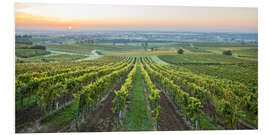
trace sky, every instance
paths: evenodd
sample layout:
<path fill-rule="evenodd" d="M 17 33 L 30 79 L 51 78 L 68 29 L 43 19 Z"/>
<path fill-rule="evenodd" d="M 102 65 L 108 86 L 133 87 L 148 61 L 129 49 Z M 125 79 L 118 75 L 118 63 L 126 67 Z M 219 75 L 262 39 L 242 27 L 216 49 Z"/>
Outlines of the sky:
<path fill-rule="evenodd" d="M 107 5 L 97 5 L 75 4 L 42 4 L 20 3 L 15 3 L 15 21 L 16 29 L 29 30 L 104 30 L 154 30 L 199 31 L 210 31 L 217 32 L 221 31 L 236 32 L 258 32 L 258 8 L 252 8 L 206 7 L 194 7 L 172 6 L 141 6 Z"/>

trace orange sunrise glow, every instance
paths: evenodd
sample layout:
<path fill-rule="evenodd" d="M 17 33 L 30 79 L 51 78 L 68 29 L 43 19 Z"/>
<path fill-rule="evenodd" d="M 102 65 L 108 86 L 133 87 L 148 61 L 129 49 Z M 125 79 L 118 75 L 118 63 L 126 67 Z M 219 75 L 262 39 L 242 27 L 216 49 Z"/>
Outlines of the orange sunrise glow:
<path fill-rule="evenodd" d="M 156 29 L 181 29 L 183 28 L 187 29 L 191 28 L 213 29 L 234 29 L 246 31 L 257 32 L 258 18 L 257 9 L 249 8 L 215 8 L 187 7 L 183 7 L 139 6 L 119 6 L 97 5 L 86 5 L 46 4 L 15 4 L 16 13 L 15 11 L 16 27 L 27 29 L 37 28 L 42 29 L 66 29 L 70 30 L 77 29 L 97 29 L 101 28 L 106 29 L 106 28 L 113 29 L 123 29 L 127 28 L 136 29 L 145 29 L 149 28 Z"/>

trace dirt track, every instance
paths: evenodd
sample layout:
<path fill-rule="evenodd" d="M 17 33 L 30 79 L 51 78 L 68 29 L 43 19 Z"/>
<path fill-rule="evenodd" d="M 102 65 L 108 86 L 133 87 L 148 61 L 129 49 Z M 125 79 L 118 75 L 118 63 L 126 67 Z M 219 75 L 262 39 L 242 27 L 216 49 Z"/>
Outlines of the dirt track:
<path fill-rule="evenodd" d="M 162 92 L 160 94 L 160 105 L 162 110 L 161 110 L 160 114 L 160 118 L 159 129 L 157 130 L 164 131 L 172 131 L 187 130 L 191 130 L 191 127 L 186 124 L 185 119 L 185 118 L 180 115 L 177 111 L 175 106 L 172 103 L 168 97 Z"/>
<path fill-rule="evenodd" d="M 40 118 L 40 116 L 41 116 L 39 107 L 35 106 L 36 107 L 32 107 L 25 110 L 16 111 L 15 117 L 16 121 L 15 119 L 16 125 L 16 133 L 20 132 L 21 129 L 17 127 L 24 124 L 27 124 L 32 123 L 36 120 Z"/>
<path fill-rule="evenodd" d="M 114 116 L 112 111 L 112 107 L 113 105 L 112 101 L 114 97 L 114 92 L 112 91 L 108 96 L 101 104 L 98 108 L 89 114 L 90 117 L 86 118 L 86 123 L 81 124 L 80 131 L 81 132 L 107 132 L 112 131 L 114 124 Z"/>

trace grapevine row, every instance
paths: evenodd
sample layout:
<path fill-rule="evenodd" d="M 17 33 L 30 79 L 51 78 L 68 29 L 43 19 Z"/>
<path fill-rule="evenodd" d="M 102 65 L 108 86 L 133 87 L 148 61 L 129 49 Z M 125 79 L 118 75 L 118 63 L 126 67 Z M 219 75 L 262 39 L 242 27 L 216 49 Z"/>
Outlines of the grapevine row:
<path fill-rule="evenodd" d="M 58 99 L 59 99 L 66 96 L 71 93 L 72 94 L 76 93 L 78 91 L 77 88 L 85 85 L 90 83 L 96 79 L 100 76 L 103 76 L 113 71 L 119 70 L 127 65 L 128 64 L 124 63 L 115 67 L 114 66 L 110 67 L 108 67 L 99 71 L 95 71 L 90 73 L 87 73 L 79 77 L 75 78 L 69 78 L 62 81 L 60 81 L 53 85 L 48 84 L 43 87 L 41 87 L 38 91 L 37 95 L 39 104 L 42 104 L 43 110 L 47 109 L 45 107 L 51 104 L 51 102 L 53 107 L 57 100 Z M 52 109 L 49 110 L 53 110 L 53 108 Z"/>
<path fill-rule="evenodd" d="M 127 98 L 130 90 L 131 90 L 133 84 L 133 80 L 137 70 L 137 60 L 133 68 L 129 74 L 128 75 L 127 79 L 126 79 L 124 84 L 122 85 L 120 90 L 116 90 L 114 91 L 115 95 L 115 96 L 112 102 L 113 102 L 113 113 L 116 114 L 117 118 L 116 119 L 116 125 L 118 126 L 121 115 L 121 113 L 123 110 L 126 103 Z"/>
<path fill-rule="evenodd" d="M 158 90 L 152 82 L 150 77 L 147 72 L 144 68 L 143 64 L 140 64 L 140 66 L 142 73 L 143 78 L 146 85 L 147 93 L 148 98 L 151 104 L 152 111 L 151 113 L 156 127 L 158 130 L 158 122 L 160 119 L 160 113 L 161 109 L 160 104 L 160 90 Z"/>
<path fill-rule="evenodd" d="M 126 65 L 125 62 L 121 62 L 114 65 L 110 66 L 105 65 L 105 66 L 97 68 L 97 67 L 92 68 L 87 70 L 65 73 L 50 77 L 47 77 L 39 79 L 31 80 L 32 83 L 27 86 L 31 86 L 30 88 L 26 86 L 22 85 L 25 83 L 17 84 L 16 86 L 19 93 L 16 95 L 21 95 L 21 105 L 23 108 L 23 98 L 26 97 L 30 96 L 32 93 L 36 93 L 36 97 L 38 101 L 38 104 L 41 104 L 41 108 L 42 106 L 45 111 L 45 107 L 50 104 L 54 105 L 56 102 L 56 100 L 60 98 L 64 95 L 64 102 L 65 100 L 65 96 L 68 92 L 72 92 L 75 88 L 84 84 L 86 84 L 90 81 L 95 79 L 97 77 L 105 74 L 123 67 Z M 91 73 L 87 73 L 86 71 L 90 72 Z M 16 83 L 19 82 L 18 80 Z M 76 77 L 74 78 L 71 77 Z"/>
<path fill-rule="evenodd" d="M 201 103 L 198 99 L 191 96 L 186 92 L 185 92 L 175 84 L 174 85 L 173 81 L 164 76 L 160 73 L 156 71 L 155 71 L 145 62 L 143 62 L 145 66 L 146 70 L 149 74 L 152 80 L 153 80 L 158 83 L 161 87 L 169 96 L 173 101 L 179 110 L 183 112 L 187 117 L 189 120 L 189 116 L 193 122 L 195 119 L 197 124 L 197 120 L 201 119 L 200 118 L 202 108 L 202 104 Z"/>
<path fill-rule="evenodd" d="M 191 77 L 186 75 L 187 73 L 180 74 L 176 71 L 170 68 L 165 68 L 157 64 L 151 64 L 151 67 L 155 69 L 157 71 L 168 77 L 172 80 L 174 81 L 174 83 L 178 85 L 185 90 L 190 92 L 192 96 L 193 96 L 199 99 L 205 105 L 210 104 L 210 101 L 214 101 L 216 113 L 221 113 L 224 119 L 224 123 L 230 124 L 232 128 L 237 128 L 237 124 L 238 118 L 239 116 L 243 117 L 244 116 L 241 111 L 239 111 L 240 106 L 241 108 L 241 103 L 247 103 L 250 101 L 245 100 L 245 97 L 243 98 L 236 95 L 227 87 L 218 86 L 219 84 L 213 85 L 215 84 L 209 84 L 216 87 L 206 88 L 201 86 L 204 86 L 208 84 L 202 84 L 206 82 L 204 81 L 196 80 L 196 78 L 192 80 L 193 81 L 187 79 L 187 77 Z M 216 94 L 219 93 L 219 95 Z M 152 60 L 147 60 L 150 61 Z"/>
<path fill-rule="evenodd" d="M 131 62 L 125 67 L 119 70 L 113 72 L 100 78 L 93 83 L 92 83 L 87 86 L 85 86 L 82 90 L 75 94 L 73 95 L 75 96 L 76 104 L 78 104 L 77 119 L 79 119 L 80 113 L 81 113 L 91 110 L 91 108 L 93 108 L 105 93 L 107 93 L 111 86 L 118 81 L 122 79 L 123 76 L 129 72 L 133 65 L 134 59 L 132 59 L 132 62 Z"/>

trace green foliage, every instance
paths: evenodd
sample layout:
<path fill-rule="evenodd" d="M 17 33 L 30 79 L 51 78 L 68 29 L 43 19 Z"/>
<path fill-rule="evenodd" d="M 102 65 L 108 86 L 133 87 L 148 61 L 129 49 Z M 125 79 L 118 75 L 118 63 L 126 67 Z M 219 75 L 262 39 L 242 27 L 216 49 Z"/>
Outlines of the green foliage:
<path fill-rule="evenodd" d="M 183 48 L 193 52 L 198 52 L 209 53 L 211 52 L 201 47 L 196 47 L 188 45 L 186 46 L 183 47 Z"/>
<path fill-rule="evenodd" d="M 99 55 L 103 55 L 103 53 L 99 51 L 97 51 L 95 52 Z"/>
<path fill-rule="evenodd" d="M 198 119 L 200 115 L 202 107 L 201 103 L 198 99 L 191 97 L 189 101 L 188 106 L 187 105 L 186 109 L 188 113 L 188 116 L 192 118 L 192 120 Z"/>
<path fill-rule="evenodd" d="M 212 101 L 214 101 L 215 106 L 221 110 L 215 110 L 223 115 L 227 124 L 228 125 L 232 125 L 230 128 L 234 127 L 232 123 L 233 123 L 235 119 L 240 116 L 236 116 L 236 110 L 240 111 L 241 110 L 245 110 L 246 112 L 253 113 L 256 117 L 257 109 L 257 94 L 252 91 L 248 91 L 248 88 L 244 85 L 240 83 L 226 80 L 222 80 L 210 78 L 204 76 L 200 76 L 193 74 L 189 72 L 185 72 L 174 70 L 173 68 L 166 66 L 162 66 L 155 64 L 151 64 L 152 67 L 159 72 L 164 74 L 166 76 L 170 77 L 177 84 L 181 86 L 185 89 L 190 91 L 193 96 L 199 98 L 202 103 L 207 104 Z M 252 119 L 257 118 L 253 116 Z"/>
<path fill-rule="evenodd" d="M 50 123 L 49 124 L 52 126 L 54 126 L 54 128 L 59 128 L 59 129 L 69 124 L 73 119 L 73 118 L 76 114 L 77 107 L 75 103 L 76 102 L 71 102 L 73 103 L 69 104 L 63 108 L 62 108 L 54 113 L 51 114 L 41 119 L 40 122 L 42 125 Z"/>
<path fill-rule="evenodd" d="M 39 45 L 36 45 L 32 46 L 28 49 L 37 49 L 46 50 L 46 47 L 44 46 Z"/>
<path fill-rule="evenodd" d="M 46 47 L 41 45 L 16 45 L 15 48 L 18 49 L 35 49 L 46 50 Z"/>
<path fill-rule="evenodd" d="M 109 87 L 117 81 L 124 75 L 129 71 L 133 64 L 132 63 L 134 62 L 129 61 L 129 64 L 123 68 L 120 69 L 116 71 L 111 72 L 111 73 L 104 76 L 95 81 L 95 82 L 88 85 L 83 88 L 76 96 L 77 101 L 79 101 L 78 103 L 79 109 L 80 114 L 81 112 L 89 107 L 89 104 L 91 104 L 95 101 L 98 101 L 104 93 L 105 92 L 106 92 Z M 131 60 L 134 61 L 134 59 Z"/>
<path fill-rule="evenodd" d="M 32 40 L 32 36 L 30 35 L 15 35 L 15 40 L 16 44 L 27 44 L 32 45 L 33 44 Z"/>
<path fill-rule="evenodd" d="M 146 74 L 148 72 L 150 76 L 149 79 L 150 80 L 151 80 L 150 77 L 154 80 L 158 82 L 162 88 L 164 90 L 169 93 L 170 98 L 174 101 L 176 105 L 182 106 L 182 109 L 189 113 L 185 114 L 189 116 L 193 119 L 198 118 L 201 112 L 202 106 L 201 107 L 201 102 L 197 99 L 193 97 L 192 97 L 187 93 L 182 90 L 181 89 L 181 88 L 174 84 L 174 82 L 166 76 L 162 74 L 161 73 L 160 71 L 156 71 L 148 65 L 152 65 L 153 64 L 148 64 L 145 61 L 151 62 L 151 60 L 144 59 L 143 62 L 145 66 L 146 71 L 145 69 Z M 160 114 L 155 114 L 158 115 Z"/>
<path fill-rule="evenodd" d="M 142 64 L 136 68 L 138 63 L 134 64 L 133 58 L 101 58 L 100 61 L 94 61 L 71 63 L 66 63 L 20 64 L 16 63 L 16 79 L 15 83 L 16 93 L 16 110 L 19 108 L 21 95 L 24 97 L 23 101 L 30 101 L 25 107 L 33 106 L 37 99 L 38 106 L 42 104 L 43 112 L 48 112 L 53 111 L 53 105 L 62 98 L 68 95 L 73 95 L 69 101 L 74 99 L 72 107 L 60 104 L 70 109 L 62 111 L 67 113 L 56 113 L 41 121 L 43 123 L 54 123 L 60 126 L 66 125 L 71 122 L 79 107 L 79 114 L 84 112 L 100 101 L 104 94 L 110 90 L 111 86 L 117 82 L 121 77 L 129 75 L 119 90 L 115 90 L 115 97 L 112 102 L 114 103 L 113 109 L 114 113 L 122 111 L 130 94 L 131 87 L 134 81 L 138 82 L 134 76 L 138 73 L 142 75 L 147 91 L 146 95 L 151 105 L 151 115 L 154 121 L 159 121 L 161 108 L 159 104 L 160 100 L 160 90 L 156 86 L 168 94 L 170 98 L 181 112 L 193 120 L 202 118 L 201 124 L 210 125 L 212 130 L 218 128 L 213 126 L 216 121 L 225 123 L 227 128 L 232 129 L 240 117 L 246 122 L 253 123 L 256 127 L 258 119 L 258 92 L 257 63 L 242 59 L 242 57 L 234 57 L 217 54 L 197 54 L 189 51 L 182 55 L 169 55 L 157 56 L 162 60 L 175 65 L 181 65 L 182 68 L 190 70 L 192 72 L 185 72 L 179 68 L 155 64 L 153 60 L 148 58 L 142 58 Z M 214 106 L 214 113 L 220 116 L 209 119 L 207 115 L 203 112 L 205 107 L 210 104 Z M 257 53 L 252 50 L 232 50 L 234 56 L 241 55 L 250 57 Z M 81 46 L 73 50 L 85 50 L 85 52 L 98 47 L 94 45 L 90 47 L 85 47 Z M 16 46 L 16 54 L 18 50 L 42 50 L 42 48 L 20 48 Z M 66 48 L 71 48 L 78 45 L 68 45 L 58 47 L 61 49 Z M 133 103 L 132 100 L 131 105 L 137 106 L 145 102 Z M 63 60 L 67 55 L 61 55 L 52 57 L 58 57 Z M 18 58 L 18 61 L 27 62 L 26 58 Z M 136 115 L 137 114 L 148 110 L 135 110 Z M 116 107 L 117 103 L 120 104 L 119 108 Z M 141 93 L 137 93 L 141 94 L 144 89 L 140 89 Z M 219 49 L 220 54 L 223 49 Z M 44 57 L 44 61 L 49 60 Z M 136 69 L 140 69 L 139 73 Z M 131 123 L 129 121 L 124 123 Z"/>
<path fill-rule="evenodd" d="M 101 76 L 102 76 L 111 72 L 122 68 L 127 65 L 124 60 L 120 62 L 115 64 L 110 64 L 98 67 L 96 66 L 85 68 L 87 69 L 69 68 L 63 69 L 59 68 L 46 72 L 38 73 L 40 72 L 24 73 L 16 75 L 16 100 L 20 99 L 21 92 L 22 90 L 25 98 L 32 95 L 36 95 L 38 104 L 42 104 L 43 110 L 48 106 L 54 105 L 57 100 L 62 97 L 69 93 L 76 93 L 79 87 L 87 84 Z"/>
<path fill-rule="evenodd" d="M 141 69 L 140 70 L 140 66 L 137 66 L 137 70 L 133 81 L 134 81 L 134 85 L 132 89 L 129 93 L 129 95 L 128 99 L 130 99 L 127 108 L 127 112 L 124 118 L 122 127 L 119 129 L 122 131 L 146 131 L 153 130 L 153 121 L 150 119 L 149 118 L 151 112 L 148 111 L 147 106 L 148 106 L 146 100 L 147 96 L 145 96 L 144 87 Z"/>
<path fill-rule="evenodd" d="M 232 55 L 232 51 L 230 50 L 226 50 L 222 52 L 224 53 L 222 54 L 227 55 Z"/>
<path fill-rule="evenodd" d="M 179 54 L 183 54 L 184 52 L 184 50 L 182 49 L 180 49 L 176 52 Z"/>
<path fill-rule="evenodd" d="M 225 79 L 229 81 L 230 80 L 234 82 L 238 82 L 244 84 L 251 92 L 253 89 L 257 90 L 258 84 L 258 64 L 237 64 L 233 65 L 182 65 L 181 68 L 188 69 L 192 72 L 196 74 L 204 76 L 207 75 L 217 79 Z"/>
<path fill-rule="evenodd" d="M 196 75 L 189 72 L 182 72 L 175 70 L 171 67 L 167 66 L 164 66 L 152 63 L 152 61 L 146 58 L 145 62 L 146 61 L 151 64 L 146 66 L 149 73 L 155 73 L 151 74 L 156 81 L 158 81 L 163 89 L 167 90 L 172 99 L 176 100 L 175 102 L 180 102 L 178 103 L 185 106 L 186 110 L 191 117 L 195 117 L 194 116 L 191 110 L 192 110 L 192 100 L 188 98 L 189 94 L 181 92 L 179 89 L 179 87 L 183 88 L 185 91 L 189 91 L 191 96 L 196 97 L 203 105 L 210 104 L 213 100 L 217 110 L 216 111 L 225 116 L 224 118 L 227 124 L 232 126 L 229 128 L 234 128 L 234 124 L 232 124 L 240 115 L 236 116 L 236 109 L 238 113 L 242 109 L 249 112 L 253 112 L 255 116 L 257 112 L 257 96 L 253 92 L 249 92 L 247 87 L 240 83 L 230 81 L 214 79 L 206 77 Z M 182 101 L 176 101 L 180 98 L 182 98 Z M 173 82 L 174 83 L 180 86 L 174 86 Z M 169 78 L 161 77 L 165 76 Z M 168 84 L 172 84 L 169 87 Z M 176 92 L 174 91 L 179 90 Z"/>
<path fill-rule="evenodd" d="M 118 113 L 123 110 L 126 103 L 126 100 L 128 96 L 130 90 L 132 86 L 133 80 L 134 75 L 136 74 L 137 64 L 138 63 L 136 63 L 131 71 L 128 75 L 127 79 L 126 79 L 124 84 L 122 85 L 120 90 L 115 90 L 114 93 L 115 91 L 115 96 L 113 100 L 114 108 L 113 106 L 113 111 L 114 113 Z"/>
<path fill-rule="evenodd" d="M 158 120 L 159 122 L 160 116 L 160 112 L 161 108 L 159 104 L 160 104 L 160 94 L 159 96 L 160 90 L 158 90 L 152 82 L 150 77 L 147 72 L 144 68 L 143 64 L 140 65 L 140 66 L 144 80 L 146 83 L 147 92 L 148 98 L 151 104 L 152 108 L 152 116 L 155 124 Z"/>
<path fill-rule="evenodd" d="M 224 55 L 214 54 L 208 54 L 210 53 L 204 54 L 199 54 L 201 53 L 194 54 L 190 54 L 186 53 L 185 55 L 159 55 L 158 57 L 162 60 L 169 63 L 177 65 L 187 65 L 187 64 L 191 65 L 191 64 L 196 66 L 199 65 L 214 65 L 231 64 L 246 63 L 250 63 L 252 62 L 248 61 L 233 57 Z"/>
<path fill-rule="evenodd" d="M 46 55 L 51 53 L 47 51 L 42 49 L 16 49 L 15 51 L 15 55 L 18 57 L 27 58 L 37 56 Z"/>

